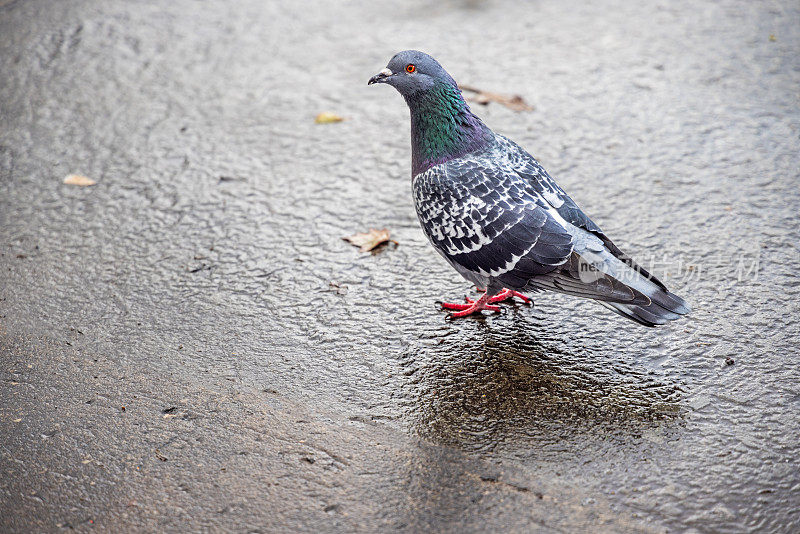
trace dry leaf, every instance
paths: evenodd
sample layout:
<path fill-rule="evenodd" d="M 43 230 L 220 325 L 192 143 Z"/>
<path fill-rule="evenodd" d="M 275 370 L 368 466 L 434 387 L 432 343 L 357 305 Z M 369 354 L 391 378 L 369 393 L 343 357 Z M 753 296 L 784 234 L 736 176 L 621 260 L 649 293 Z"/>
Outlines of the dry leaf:
<path fill-rule="evenodd" d="M 386 229 L 376 230 L 378 229 L 370 229 L 367 233 L 357 233 L 353 235 L 345 237 L 343 239 L 360 248 L 360 252 L 367 252 L 372 250 L 384 243 L 391 241 L 389 231 Z"/>
<path fill-rule="evenodd" d="M 520 95 L 507 95 L 485 91 L 479 89 L 468 85 L 460 85 L 459 88 L 464 91 L 476 94 L 467 99 L 486 106 L 489 102 L 495 102 L 505 106 L 515 111 L 531 111 L 535 108 L 526 102 Z"/>
<path fill-rule="evenodd" d="M 324 124 L 340 122 L 344 120 L 342 117 L 330 112 L 323 112 L 316 115 L 315 122 L 318 124 Z"/>
<path fill-rule="evenodd" d="M 63 183 L 69 185 L 74 185 L 83 187 L 95 185 L 97 183 L 95 181 L 85 176 L 81 175 L 74 174 L 70 174 L 64 178 Z"/>

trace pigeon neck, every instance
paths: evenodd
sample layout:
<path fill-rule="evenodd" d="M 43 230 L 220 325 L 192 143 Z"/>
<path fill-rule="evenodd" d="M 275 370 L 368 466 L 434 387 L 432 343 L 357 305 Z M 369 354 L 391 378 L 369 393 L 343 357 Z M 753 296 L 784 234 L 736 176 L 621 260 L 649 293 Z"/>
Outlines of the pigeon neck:
<path fill-rule="evenodd" d="M 406 97 L 411 113 L 412 162 L 412 177 L 436 165 L 466 154 L 487 144 L 491 131 L 470 110 L 458 88 L 446 83 L 439 83 L 431 89 Z"/>

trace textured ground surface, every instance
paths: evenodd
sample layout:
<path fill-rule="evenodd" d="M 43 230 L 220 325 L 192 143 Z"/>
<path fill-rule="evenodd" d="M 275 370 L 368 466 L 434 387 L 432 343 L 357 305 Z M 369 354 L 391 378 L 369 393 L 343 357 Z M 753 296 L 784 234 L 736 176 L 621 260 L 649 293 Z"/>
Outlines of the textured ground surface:
<path fill-rule="evenodd" d="M 263 2 L 30 2 L 0 2 L 0 528 L 5 532 L 105 529 L 279 531 L 427 531 L 566 530 L 601 524 L 606 531 L 798 531 L 800 527 L 800 384 L 798 380 L 800 196 L 800 9 L 796 2 L 614 2 L 566 7 L 563 2 L 406 2 L 394 7 L 366 1 L 313 7 Z M 696 309 L 689 319 L 654 331 L 624 321 L 595 305 L 555 295 L 538 296 L 536 308 L 509 307 L 503 316 L 448 323 L 433 304 L 438 297 L 458 298 L 470 289 L 427 247 L 410 200 L 407 109 L 394 90 L 365 85 L 395 51 L 412 47 L 434 53 L 461 83 L 524 96 L 537 109 L 519 114 L 494 104 L 476 109 L 489 125 L 528 148 L 622 248 L 656 271 Z M 387 227 L 401 245 L 362 255 L 340 237 L 371 227 Z M 85 174 L 99 183 L 87 189 L 61 184 L 67 173 Z M 323 110 L 344 115 L 343 123 L 316 126 L 312 118 Z"/>

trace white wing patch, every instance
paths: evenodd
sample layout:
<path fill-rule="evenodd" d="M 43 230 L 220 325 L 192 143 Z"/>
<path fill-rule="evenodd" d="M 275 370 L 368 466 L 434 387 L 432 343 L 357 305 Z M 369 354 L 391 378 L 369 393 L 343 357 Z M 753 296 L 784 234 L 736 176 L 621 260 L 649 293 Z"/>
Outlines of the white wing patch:
<path fill-rule="evenodd" d="M 564 204 L 564 200 L 554 191 L 548 187 L 542 191 L 542 195 L 548 203 L 552 206 L 557 209 L 561 207 Z"/>

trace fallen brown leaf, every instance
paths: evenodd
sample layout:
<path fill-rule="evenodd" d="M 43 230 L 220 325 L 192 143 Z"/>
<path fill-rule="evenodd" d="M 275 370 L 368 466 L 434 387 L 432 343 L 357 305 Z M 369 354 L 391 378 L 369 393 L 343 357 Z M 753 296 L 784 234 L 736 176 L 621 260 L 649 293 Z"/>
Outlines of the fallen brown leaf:
<path fill-rule="evenodd" d="M 81 175 L 74 174 L 70 174 L 64 178 L 63 183 L 69 185 L 74 185 L 83 187 L 95 185 L 97 182 L 85 176 Z"/>
<path fill-rule="evenodd" d="M 531 111 L 535 108 L 526 102 L 520 95 L 507 95 L 485 91 L 468 85 L 460 85 L 459 88 L 463 91 L 474 93 L 474 95 L 467 98 L 469 100 L 479 104 L 486 105 L 491 102 L 495 102 L 505 106 L 515 111 Z"/>
<path fill-rule="evenodd" d="M 396 242 L 390 239 L 390 232 L 386 229 L 379 230 L 375 229 L 371 229 L 365 233 L 358 233 L 342 238 L 346 241 L 358 247 L 361 252 L 367 252 L 372 250 L 384 243 L 391 241 Z"/>
<path fill-rule="evenodd" d="M 340 122 L 344 120 L 344 118 L 333 113 L 329 112 L 322 112 L 317 115 L 315 119 L 315 123 L 320 124 L 324 124 Z"/>

